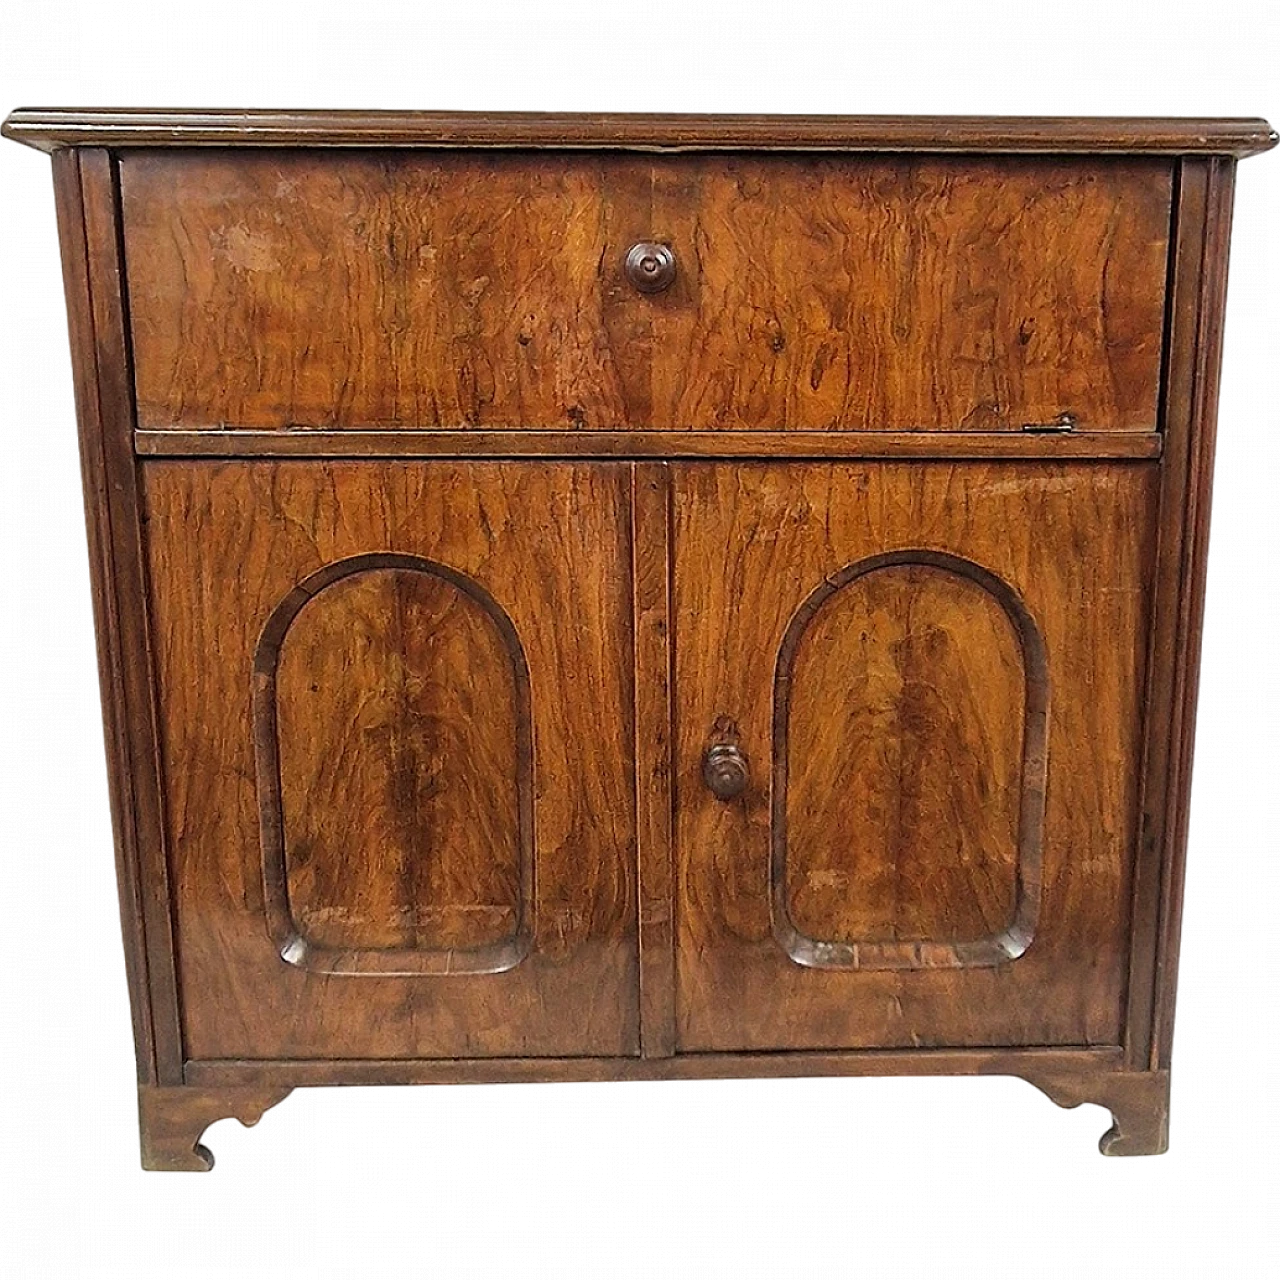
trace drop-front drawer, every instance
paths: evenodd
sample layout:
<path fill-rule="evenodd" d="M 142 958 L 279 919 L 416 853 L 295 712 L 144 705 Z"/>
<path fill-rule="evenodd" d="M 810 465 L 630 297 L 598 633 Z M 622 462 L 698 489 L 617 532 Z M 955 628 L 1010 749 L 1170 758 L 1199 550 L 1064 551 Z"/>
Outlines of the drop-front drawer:
<path fill-rule="evenodd" d="M 1088 431 L 1155 431 L 1168 263 L 1172 166 L 1165 158 L 749 155 L 388 151 L 212 151 L 124 152 L 119 179 L 140 428 L 317 428 L 1013 431 L 1067 420 Z"/>

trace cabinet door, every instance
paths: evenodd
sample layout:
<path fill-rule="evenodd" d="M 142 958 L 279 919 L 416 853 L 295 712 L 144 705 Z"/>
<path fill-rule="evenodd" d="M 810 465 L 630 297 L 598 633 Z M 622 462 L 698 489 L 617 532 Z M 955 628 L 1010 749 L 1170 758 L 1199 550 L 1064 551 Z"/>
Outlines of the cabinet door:
<path fill-rule="evenodd" d="M 144 474 L 168 837 L 187 1055 L 192 1058 L 406 1058 L 635 1053 L 637 1030 L 627 468 L 621 465 L 283 462 L 147 463 Z"/>
<path fill-rule="evenodd" d="M 1154 531 L 1156 467 L 1146 463 L 894 463 L 678 467 L 674 501 L 675 699 L 677 726 L 678 1036 L 683 1051 L 1119 1043 L 1123 1015 L 1144 660 Z M 702 776 L 707 750 L 715 745 L 746 757 L 747 783 L 739 796 L 717 799 Z"/>

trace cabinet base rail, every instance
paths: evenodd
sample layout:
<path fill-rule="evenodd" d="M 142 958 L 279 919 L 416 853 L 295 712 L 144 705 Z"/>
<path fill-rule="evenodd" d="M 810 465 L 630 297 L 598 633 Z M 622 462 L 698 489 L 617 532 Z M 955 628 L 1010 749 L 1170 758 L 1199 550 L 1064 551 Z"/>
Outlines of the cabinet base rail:
<path fill-rule="evenodd" d="M 663 1058 L 587 1058 L 295 1061 L 199 1060 L 185 1064 L 183 1085 L 139 1085 L 139 1109 L 143 1168 L 162 1171 L 207 1171 L 213 1167 L 213 1154 L 199 1141 L 205 1129 L 220 1119 L 235 1118 L 250 1127 L 297 1087 L 413 1084 L 591 1082 L 634 1080 L 836 1076 L 1009 1075 L 1028 1081 L 1064 1109 L 1091 1102 L 1110 1110 L 1113 1123 L 1100 1140 L 1100 1151 L 1109 1156 L 1154 1155 L 1168 1150 L 1169 1071 L 1126 1069 L 1120 1049 L 1070 1050 L 1034 1049 L 1011 1051 L 872 1051 L 849 1053 L 686 1054 Z"/>

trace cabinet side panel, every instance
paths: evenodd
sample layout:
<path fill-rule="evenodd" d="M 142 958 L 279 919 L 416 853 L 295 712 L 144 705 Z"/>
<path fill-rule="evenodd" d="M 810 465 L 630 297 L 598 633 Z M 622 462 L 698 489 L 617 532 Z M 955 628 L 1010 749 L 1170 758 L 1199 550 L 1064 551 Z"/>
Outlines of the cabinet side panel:
<path fill-rule="evenodd" d="M 54 157 L 54 175 L 71 338 L 108 771 L 127 970 L 132 1005 L 139 1082 L 173 1084 L 181 1080 L 182 1060 L 155 740 L 142 536 L 132 442 L 133 422 L 112 159 L 104 150 L 64 151 Z"/>
<path fill-rule="evenodd" d="M 1133 908 L 1133 964 L 1130 979 L 1126 1045 L 1129 1064 L 1136 1069 L 1165 1069 L 1170 1064 L 1207 558 L 1210 506 L 1235 164 L 1230 158 L 1188 159 L 1181 162 L 1165 394 L 1159 553 L 1146 711 L 1141 839 Z"/>

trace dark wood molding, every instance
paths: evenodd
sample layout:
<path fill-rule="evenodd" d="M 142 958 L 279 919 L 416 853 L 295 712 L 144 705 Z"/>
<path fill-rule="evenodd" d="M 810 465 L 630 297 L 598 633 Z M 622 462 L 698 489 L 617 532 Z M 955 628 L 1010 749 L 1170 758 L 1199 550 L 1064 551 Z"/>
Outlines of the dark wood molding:
<path fill-rule="evenodd" d="M 857 971 L 965 968 L 1004 965 L 1017 960 L 1033 942 L 1041 905 L 1043 841 L 1048 764 L 1049 668 L 1043 637 L 1026 605 L 1010 585 L 972 561 L 927 549 L 907 549 L 869 557 L 826 577 L 793 615 L 779 648 L 773 686 L 773 774 L 770 792 L 770 903 L 773 938 L 795 963 L 811 968 Z M 788 748 L 791 689 L 797 651 L 820 610 L 840 592 L 871 573 L 918 565 L 969 580 L 996 602 L 1016 634 L 1023 664 L 1022 757 L 1015 888 L 1012 918 L 997 932 L 962 942 L 914 941 L 847 942 L 818 939 L 806 935 L 793 921 L 788 898 Z"/>
<path fill-rule="evenodd" d="M 1157 573 L 1148 667 L 1141 808 L 1133 891 L 1132 947 L 1127 1020 L 1128 1063 L 1137 1070 L 1165 1069 L 1169 1065 L 1186 849 L 1196 702 L 1207 561 L 1209 515 L 1234 173 L 1232 159 L 1184 161 L 1180 175 L 1164 403 L 1166 451 L 1162 466 Z"/>
<path fill-rule="evenodd" d="M 525 456 L 628 459 L 695 457 L 754 459 L 790 457 L 890 459 L 897 458 L 1156 459 L 1162 454 L 1162 436 L 1155 432 L 1066 432 L 1059 434 L 1005 432 L 643 431 L 441 430 L 144 430 L 135 432 L 136 452 L 147 457 L 372 457 L 504 458 Z"/>
<path fill-rule="evenodd" d="M 122 923 L 140 1083 L 174 1084 L 181 1079 L 182 1050 L 163 827 L 140 506 L 132 442 L 133 414 L 112 158 L 103 150 L 88 150 L 55 156 L 55 185 L 69 316 L 102 699 Z"/>
<path fill-rule="evenodd" d="M 262 851 L 264 900 L 268 929 L 283 961 L 304 969 L 332 975 L 374 974 L 411 977 L 494 974 L 512 970 L 527 957 L 533 945 L 536 912 L 533 753 L 533 720 L 527 659 L 515 625 L 500 604 L 474 578 L 420 556 L 385 552 L 364 555 L 330 563 L 301 582 L 274 608 L 258 640 L 253 669 L 253 726 Z M 509 662 L 516 716 L 515 781 L 519 819 L 519 882 L 514 930 L 489 945 L 472 948 L 334 948 L 315 944 L 295 917 L 290 904 L 285 815 L 282 794 L 277 678 L 282 647 L 297 616 L 328 588 L 355 575 L 378 570 L 393 570 L 437 577 L 478 606 L 494 628 Z"/>
<path fill-rule="evenodd" d="M 1172 718 L 1168 724 L 1170 752 L 1168 786 L 1165 794 L 1160 926 L 1155 961 L 1155 982 L 1150 1069 L 1168 1069 L 1171 1056 L 1186 858 L 1207 569 L 1211 501 L 1235 172 L 1235 161 L 1221 158 L 1202 163 L 1208 170 L 1204 264 L 1190 403 L 1180 428 L 1186 433 L 1187 477 L 1181 511 L 1169 515 L 1182 521 L 1181 559 L 1182 577 L 1178 607 L 1179 635 L 1173 672 Z M 1164 722 L 1155 723 L 1154 732 L 1166 732 Z"/>
<path fill-rule="evenodd" d="M 143 147 L 229 146 L 598 148 L 652 150 L 910 151 L 992 153 L 1138 153 L 1247 155 L 1273 148 L 1278 136 L 1264 119 L 1248 118 L 964 117 L 882 116 L 569 114 L 299 110 L 199 110 L 22 108 L 14 111 L 3 124 L 3 135 L 48 152 L 66 146 Z"/>
<path fill-rule="evenodd" d="M 143 1083 L 156 1081 L 156 1060 L 145 939 L 142 924 L 142 889 L 137 863 L 137 846 L 128 787 L 127 732 L 118 700 L 109 697 L 120 655 L 115 600 L 110 584 L 113 548 L 106 502 L 107 488 L 92 307 L 89 285 L 79 153 L 69 152 L 54 157 L 53 168 L 55 196 L 70 339 L 95 626 L 100 689 L 103 695 L 103 718 L 127 981 L 130 994 L 138 1078 Z"/>
<path fill-rule="evenodd" d="M 185 1082 L 198 1088 L 440 1083 L 516 1083 L 627 1080 L 837 1077 L 1013 1075 L 1028 1079 L 1088 1079 L 1122 1072 L 1122 1050 L 1115 1045 L 1090 1048 L 875 1050 L 843 1052 L 692 1053 L 656 1058 L 492 1058 L 413 1060 L 193 1060 L 186 1063 Z"/>

